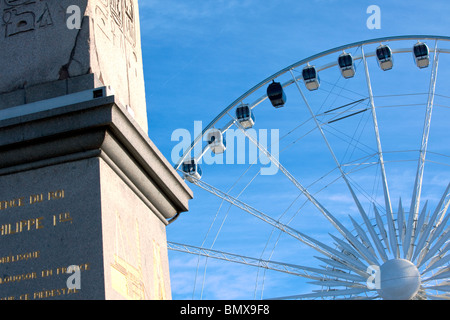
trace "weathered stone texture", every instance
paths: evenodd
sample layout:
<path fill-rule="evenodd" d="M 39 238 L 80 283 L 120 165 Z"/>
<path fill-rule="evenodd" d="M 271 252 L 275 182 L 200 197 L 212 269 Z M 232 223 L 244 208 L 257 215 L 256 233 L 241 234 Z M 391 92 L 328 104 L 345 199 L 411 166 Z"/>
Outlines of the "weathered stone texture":
<path fill-rule="evenodd" d="M 60 90 L 69 83 L 65 80 L 93 73 L 100 83 L 111 86 L 121 104 L 131 106 L 136 120 L 143 130 L 147 132 L 147 119 L 145 93 L 140 37 L 138 0 L 0 0 L 0 100 L 4 101 L 0 108 L 9 107 L 23 99 L 28 103 L 42 97 L 33 95 L 31 99 L 20 95 L 21 90 L 39 85 L 51 83 L 54 88 L 47 90 L 53 94 L 68 94 L 70 90 Z M 80 29 L 70 29 L 76 21 L 76 12 L 68 10 L 71 5 L 80 8 Z M 11 93 L 20 90 L 19 96 Z"/>

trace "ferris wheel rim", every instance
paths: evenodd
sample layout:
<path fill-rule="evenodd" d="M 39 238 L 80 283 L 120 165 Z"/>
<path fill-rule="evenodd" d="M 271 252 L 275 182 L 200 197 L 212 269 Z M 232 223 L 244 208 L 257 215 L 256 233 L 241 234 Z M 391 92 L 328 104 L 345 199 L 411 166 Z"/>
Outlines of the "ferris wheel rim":
<path fill-rule="evenodd" d="M 257 89 L 253 89 L 256 87 L 260 88 L 272 80 L 278 77 L 283 74 L 283 70 L 286 73 L 301 65 L 318 58 L 324 56 L 343 50 L 343 48 L 348 48 L 361 46 L 362 51 L 364 45 L 377 43 L 378 42 L 396 41 L 407 40 L 425 40 L 425 39 L 438 41 L 441 40 L 449 41 L 450 37 L 428 36 L 402 36 L 404 37 L 399 37 L 379 38 L 371 40 L 363 41 L 339 47 L 329 50 L 323 52 L 299 61 L 297 63 L 287 67 L 285 69 L 281 70 L 270 77 L 266 79 L 256 86 L 247 92 L 238 99 L 231 104 L 220 118 L 218 118 L 216 122 L 220 119 L 239 103 L 243 101 L 246 97 L 250 96 Z M 437 44 L 434 51 L 435 55 L 442 52 L 446 53 L 450 53 L 447 49 L 437 51 Z M 213 121 L 209 128 L 206 128 L 199 137 L 203 137 L 203 136 L 207 131 L 210 128 L 214 125 Z M 409 247 L 409 241 L 408 244 L 402 244 L 404 250 Z M 362 56 L 363 58 L 371 56 L 362 52 Z M 387 223 L 381 223 L 382 228 L 386 227 Z M 447 189 L 445 194 L 448 194 L 449 185 Z M 408 226 L 410 225 L 409 222 L 404 221 Z M 293 81 L 295 82 L 297 78 L 293 77 Z M 407 217 L 403 217 L 404 220 Z M 408 214 L 408 219 L 410 216 Z M 416 239 L 411 241 L 418 240 Z"/>
<path fill-rule="evenodd" d="M 280 70 L 258 83 L 236 99 L 219 113 L 210 123 L 203 128 L 201 133 L 196 137 L 194 139 L 189 147 L 182 155 L 174 166 L 174 170 L 179 170 L 180 166 L 182 165 L 183 161 L 187 159 L 189 154 L 193 151 L 195 146 L 201 141 L 203 137 L 210 129 L 214 127 L 216 123 L 224 117 L 235 107 L 245 99 L 259 89 L 266 85 L 271 81 L 292 70 L 300 66 L 323 57 L 342 51 L 343 51 L 353 48 L 361 47 L 365 45 L 398 41 L 415 40 L 423 40 L 450 41 L 450 36 L 430 35 L 404 35 L 400 36 L 391 36 L 375 38 L 364 40 L 346 44 L 330 49 L 321 52 L 300 60 Z M 365 53 L 364 57 L 368 57 L 369 55 Z M 291 84 L 294 82 L 292 79 Z"/>

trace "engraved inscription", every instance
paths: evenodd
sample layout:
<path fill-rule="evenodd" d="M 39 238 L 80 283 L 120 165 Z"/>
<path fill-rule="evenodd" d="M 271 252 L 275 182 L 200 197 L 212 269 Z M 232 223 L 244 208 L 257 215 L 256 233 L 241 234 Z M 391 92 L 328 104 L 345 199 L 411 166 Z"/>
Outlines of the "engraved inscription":
<path fill-rule="evenodd" d="M 27 205 L 33 205 L 33 204 L 45 201 L 50 201 L 62 199 L 65 197 L 65 193 L 63 189 L 55 191 L 50 191 L 46 193 L 35 194 L 27 196 L 17 197 L 12 199 L 0 200 L 0 211 L 10 209 Z"/>
<path fill-rule="evenodd" d="M 98 4 L 95 9 L 96 19 L 95 19 L 97 24 L 105 37 L 109 39 L 110 39 L 109 35 L 107 31 L 108 21 L 109 21 L 106 6 L 103 8 L 101 8 Z"/>
<path fill-rule="evenodd" d="M 2 18 L 5 28 L 5 37 L 7 38 L 18 34 L 35 30 L 53 25 L 53 21 L 48 4 L 46 1 L 26 0 L 4 0 L 6 5 L 3 9 Z"/>

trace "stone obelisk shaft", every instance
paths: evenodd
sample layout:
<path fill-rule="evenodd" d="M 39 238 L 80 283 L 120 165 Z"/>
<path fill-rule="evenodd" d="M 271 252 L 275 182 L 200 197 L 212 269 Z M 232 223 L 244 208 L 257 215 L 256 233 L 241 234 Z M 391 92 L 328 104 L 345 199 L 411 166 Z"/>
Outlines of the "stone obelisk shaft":
<path fill-rule="evenodd" d="M 128 107 L 142 129 L 147 132 L 147 117 L 140 34 L 138 4 L 137 0 L 0 0 L 0 71 L 0 109 L 20 104 L 33 102 L 102 85 L 111 86 L 118 102 Z"/>

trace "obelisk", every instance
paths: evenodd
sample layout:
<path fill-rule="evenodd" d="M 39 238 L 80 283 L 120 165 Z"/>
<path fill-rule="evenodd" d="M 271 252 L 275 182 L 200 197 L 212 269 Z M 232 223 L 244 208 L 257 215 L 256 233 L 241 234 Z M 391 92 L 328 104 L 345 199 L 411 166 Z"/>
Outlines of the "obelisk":
<path fill-rule="evenodd" d="M 99 86 L 101 84 L 110 86 L 122 104 L 129 107 L 137 122 L 143 130 L 147 132 L 147 121 L 139 22 L 138 5 L 137 1 L 127 0 L 99 0 L 95 1 L 77 0 L 1 0 L 0 7 L 2 18 L 0 22 L 0 63 L 2 67 L 0 74 L 0 93 L 12 93 L 3 98 L 0 107 L 10 106 L 19 103 L 28 103 Z M 77 7 L 81 18 L 77 17 Z"/>
<path fill-rule="evenodd" d="M 175 215 L 188 210 L 188 202 L 194 195 L 147 135 L 147 114 L 140 37 L 138 0 L 0 0 L 0 294 L 1 300 L 80 299 L 171 299 L 166 236 L 166 226 Z"/>

